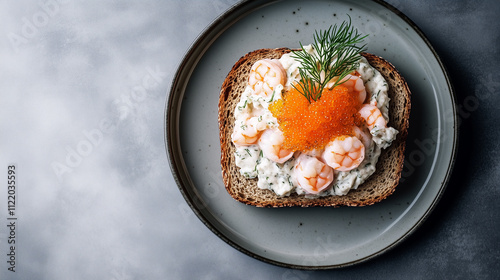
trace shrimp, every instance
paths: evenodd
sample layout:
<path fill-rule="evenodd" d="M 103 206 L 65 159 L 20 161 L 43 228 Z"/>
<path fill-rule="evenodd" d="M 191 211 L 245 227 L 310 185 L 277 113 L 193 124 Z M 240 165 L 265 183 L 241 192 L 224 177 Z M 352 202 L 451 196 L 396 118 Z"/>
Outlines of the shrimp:
<path fill-rule="evenodd" d="M 353 93 L 358 95 L 358 100 L 362 105 L 366 99 L 367 95 L 365 87 L 363 81 L 360 76 L 350 74 L 345 77 L 341 80 L 341 85 L 346 87 L 347 88 L 349 93 Z M 328 88 L 331 88 L 337 80 L 336 78 L 333 78 L 327 85 Z"/>
<path fill-rule="evenodd" d="M 293 156 L 294 152 L 283 148 L 283 144 L 284 138 L 283 133 L 278 129 L 266 129 L 262 134 L 259 139 L 258 143 L 265 157 L 266 157 L 272 161 L 279 163 L 284 163 Z"/>
<path fill-rule="evenodd" d="M 372 136 L 369 132 L 367 128 L 363 126 L 363 128 L 362 128 L 355 126 L 354 128 L 353 126 L 354 136 L 356 136 L 362 142 L 366 149 L 370 147 L 372 143 Z"/>
<path fill-rule="evenodd" d="M 341 136 L 336 138 L 327 144 L 323 153 L 323 158 L 326 163 L 327 164 L 334 169 L 340 171 L 348 171 L 358 167 L 364 159 L 365 155 L 365 147 L 361 141 L 357 137 L 349 136 Z"/>
<path fill-rule="evenodd" d="M 298 185 L 304 189 L 307 193 L 312 194 L 317 194 L 322 191 L 329 187 L 334 178 L 334 172 L 332 168 L 321 161 L 316 157 L 309 156 L 305 154 L 300 154 L 296 161 L 294 168 L 294 174 L 297 180 Z"/>
<path fill-rule="evenodd" d="M 236 124 L 233 132 L 231 136 L 232 142 L 237 146 L 247 146 L 256 144 L 260 136 L 261 132 L 257 128 L 257 123 L 256 118 L 247 117 L 245 120 L 238 124 Z"/>
<path fill-rule="evenodd" d="M 387 121 L 383 116 L 381 112 L 375 105 L 369 104 L 364 104 L 359 111 L 360 115 L 365 121 L 374 142 L 379 146 L 384 149 L 388 147 L 392 142 L 395 138 L 399 131 L 391 127 L 387 127 Z"/>
<path fill-rule="evenodd" d="M 367 126 L 370 130 L 370 131 L 376 126 L 380 128 L 385 128 L 387 127 L 387 123 L 383 116 L 382 115 L 381 111 L 375 106 L 370 104 L 364 104 L 359 111 L 359 112 L 362 118 L 365 119 Z"/>
<path fill-rule="evenodd" d="M 262 59 L 255 62 L 250 71 L 248 83 L 257 95 L 268 97 L 272 96 L 275 87 L 280 84 L 284 85 L 286 82 L 287 75 L 285 70 L 281 64 L 278 60 Z"/>

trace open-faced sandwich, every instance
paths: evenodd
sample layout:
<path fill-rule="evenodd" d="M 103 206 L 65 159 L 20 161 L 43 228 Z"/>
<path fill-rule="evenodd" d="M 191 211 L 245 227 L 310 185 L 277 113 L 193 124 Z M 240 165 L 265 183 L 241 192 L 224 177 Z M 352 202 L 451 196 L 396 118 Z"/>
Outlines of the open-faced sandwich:
<path fill-rule="evenodd" d="M 364 46 L 358 47 L 364 38 L 348 22 L 314 34 L 314 42 L 309 45 L 301 45 L 301 49 L 261 49 L 246 54 L 233 66 L 221 88 L 218 117 L 220 132 L 222 174 L 227 191 L 233 198 L 243 203 L 262 207 L 307 206 L 365 206 L 381 201 L 394 192 L 400 178 L 404 160 L 405 141 L 409 124 L 410 104 L 410 92 L 404 79 L 394 66 L 380 57 L 365 52 Z"/>

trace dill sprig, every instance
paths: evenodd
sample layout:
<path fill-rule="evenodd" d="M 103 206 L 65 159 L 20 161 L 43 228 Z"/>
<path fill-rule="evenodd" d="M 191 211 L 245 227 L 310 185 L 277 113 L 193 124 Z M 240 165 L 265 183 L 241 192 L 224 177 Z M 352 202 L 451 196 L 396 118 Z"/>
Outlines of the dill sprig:
<path fill-rule="evenodd" d="M 343 79 L 357 68 L 361 57 L 361 52 L 365 51 L 365 45 L 360 47 L 356 46 L 368 35 L 361 36 L 356 29 L 351 26 L 351 21 L 349 16 L 349 23 L 343 22 L 338 28 L 336 24 L 325 31 L 316 31 L 314 35 L 314 41 L 311 45 L 316 50 L 317 55 L 312 54 L 307 52 L 300 42 L 301 50 L 293 53 L 292 57 L 300 61 L 302 65 L 299 69 L 299 73 L 301 78 L 298 84 L 292 86 L 296 89 L 310 101 L 317 101 L 321 96 L 323 89 L 334 77 L 338 77 L 333 86 L 343 83 Z"/>

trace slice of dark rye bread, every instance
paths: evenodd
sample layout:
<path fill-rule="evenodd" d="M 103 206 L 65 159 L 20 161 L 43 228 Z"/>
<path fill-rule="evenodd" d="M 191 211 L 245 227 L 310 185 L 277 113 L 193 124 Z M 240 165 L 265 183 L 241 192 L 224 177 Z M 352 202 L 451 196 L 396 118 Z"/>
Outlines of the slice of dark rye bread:
<path fill-rule="evenodd" d="M 220 133 L 221 155 L 221 163 L 223 179 L 227 192 L 235 199 L 243 203 L 260 207 L 280 207 L 299 206 L 303 207 L 322 206 L 362 206 L 371 205 L 384 199 L 393 193 L 399 181 L 403 167 L 405 145 L 409 123 L 409 117 L 411 104 L 410 99 L 411 95 L 408 87 L 404 79 L 392 64 L 381 58 L 372 54 L 362 53 L 373 67 L 381 73 L 389 84 L 390 107 L 389 108 L 390 120 L 388 124 L 399 131 L 396 139 L 387 149 L 383 149 L 376 166 L 376 172 L 355 190 L 350 190 L 348 194 L 343 196 L 328 196 L 311 199 L 295 193 L 288 196 L 278 196 L 273 191 L 257 188 L 257 179 L 248 179 L 241 175 L 238 168 L 235 164 L 235 147 L 231 140 L 235 120 L 234 115 L 235 107 L 247 85 L 248 75 L 253 64 L 258 60 L 266 58 L 278 58 L 293 50 L 286 48 L 278 49 L 262 49 L 251 52 L 242 57 L 232 68 L 222 85 L 220 94 L 218 107 L 219 111 L 218 118 Z"/>

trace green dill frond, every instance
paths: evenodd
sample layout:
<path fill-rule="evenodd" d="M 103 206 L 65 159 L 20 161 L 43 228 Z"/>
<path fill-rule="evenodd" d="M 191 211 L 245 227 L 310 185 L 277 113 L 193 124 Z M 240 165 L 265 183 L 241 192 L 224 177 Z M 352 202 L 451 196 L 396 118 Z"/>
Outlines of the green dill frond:
<path fill-rule="evenodd" d="M 316 31 L 314 35 L 314 41 L 311 45 L 318 55 L 309 54 L 300 42 L 301 50 L 293 53 L 292 57 L 300 61 L 302 65 L 299 69 L 299 73 L 301 77 L 299 83 L 292 86 L 307 98 L 309 102 L 318 100 L 327 83 L 335 77 L 337 77 L 334 87 L 341 84 L 343 79 L 357 68 L 359 60 L 361 57 L 361 52 L 365 51 L 365 45 L 359 47 L 355 45 L 361 43 L 366 36 L 361 36 L 355 28 L 351 26 L 351 20 L 349 16 L 349 23 L 343 22 L 338 28 L 337 24 L 325 31 Z"/>

